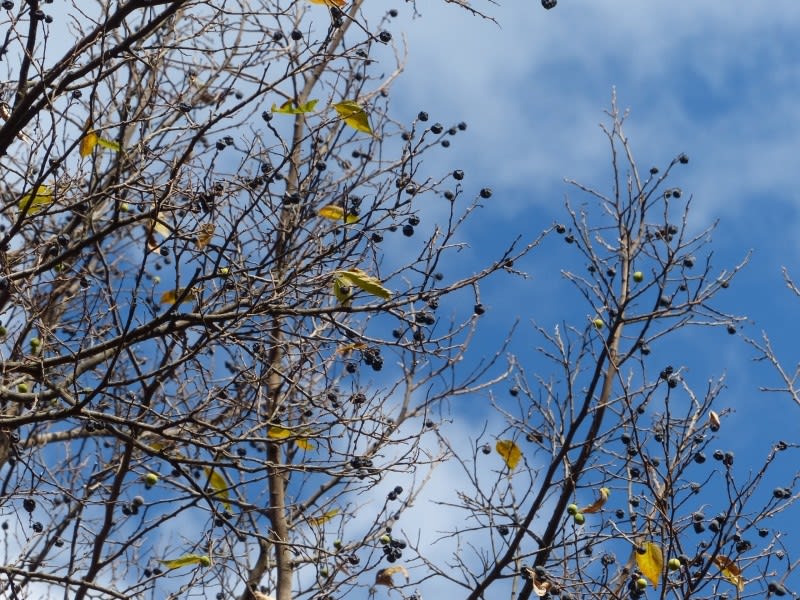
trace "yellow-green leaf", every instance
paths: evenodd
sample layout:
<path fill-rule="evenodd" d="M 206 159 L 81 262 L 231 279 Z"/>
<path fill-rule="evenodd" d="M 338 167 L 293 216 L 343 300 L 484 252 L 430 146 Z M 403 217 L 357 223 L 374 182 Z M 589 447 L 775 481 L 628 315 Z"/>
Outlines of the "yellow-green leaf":
<path fill-rule="evenodd" d="M 664 565 L 663 553 L 659 545 L 652 542 L 645 542 L 642 547 L 635 550 L 636 562 L 639 569 L 643 576 L 652 584 L 654 588 L 658 588 L 658 582 L 662 576 Z M 644 548 L 644 552 L 639 551 Z"/>
<path fill-rule="evenodd" d="M 314 99 L 297 106 L 295 106 L 293 102 L 289 101 L 285 102 L 279 107 L 275 104 L 272 105 L 271 110 L 273 113 L 286 114 L 302 114 L 312 112 L 319 100 Z"/>
<path fill-rule="evenodd" d="M 591 504 L 579 510 L 579 512 L 583 513 L 588 514 L 596 513 L 600 511 L 607 501 L 610 494 L 610 490 L 606 487 L 602 487 L 599 491 L 599 496 L 597 500 Z"/>
<path fill-rule="evenodd" d="M 496 444 L 496 450 L 503 459 L 505 463 L 510 470 L 514 470 L 522 456 L 521 450 L 513 440 L 498 440 Z"/>
<path fill-rule="evenodd" d="M 121 152 L 121 146 L 116 142 L 103 138 L 98 138 L 96 143 L 105 148 L 111 150 L 115 152 Z"/>
<path fill-rule="evenodd" d="M 206 555 L 188 554 L 179 558 L 168 560 L 163 560 L 159 561 L 169 569 L 173 569 L 196 564 L 205 567 L 209 567 L 212 563 L 211 558 Z"/>
<path fill-rule="evenodd" d="M 208 478 L 208 484 L 214 493 L 214 497 L 221 500 L 225 509 L 230 511 L 229 494 L 229 484 L 223 475 L 220 472 L 208 467 L 203 468 Z"/>
<path fill-rule="evenodd" d="M 344 306 L 349 306 L 353 295 L 353 287 L 354 283 L 347 277 L 339 273 L 334 279 L 333 286 L 333 293 L 337 300 Z"/>
<path fill-rule="evenodd" d="M 18 206 L 21 212 L 25 212 L 30 215 L 38 213 L 45 207 L 53 202 L 53 193 L 51 188 L 46 185 L 39 185 L 34 193 L 25 194 L 21 199 Z"/>
<path fill-rule="evenodd" d="M 389 299 L 393 293 L 383 286 L 377 278 L 369 275 L 360 269 L 353 269 L 340 272 L 340 277 L 342 276 L 364 291 L 372 295 L 385 299 Z"/>
<path fill-rule="evenodd" d="M 339 514 L 339 508 L 335 508 L 328 511 L 319 517 L 310 517 L 307 519 L 308 523 L 314 526 L 320 526 Z"/>
<path fill-rule="evenodd" d="M 725 556 L 718 555 L 714 557 L 713 561 L 720 570 L 722 575 L 735 586 L 740 593 L 743 592 L 745 583 L 744 579 L 741 575 L 741 571 L 734 561 Z"/>
<path fill-rule="evenodd" d="M 98 143 L 99 137 L 96 132 L 92 130 L 87 132 L 82 138 L 79 145 L 79 153 L 82 159 L 83 158 L 91 154 L 94 148 Z"/>
<path fill-rule="evenodd" d="M 342 118 L 347 125 L 359 131 L 372 134 L 372 129 L 370 125 L 367 113 L 359 104 L 351 100 L 345 100 L 332 106 Z"/>
<path fill-rule="evenodd" d="M 271 426 L 267 432 L 267 436 L 272 439 L 286 439 L 290 437 L 291 433 L 288 429 L 278 426 Z"/>

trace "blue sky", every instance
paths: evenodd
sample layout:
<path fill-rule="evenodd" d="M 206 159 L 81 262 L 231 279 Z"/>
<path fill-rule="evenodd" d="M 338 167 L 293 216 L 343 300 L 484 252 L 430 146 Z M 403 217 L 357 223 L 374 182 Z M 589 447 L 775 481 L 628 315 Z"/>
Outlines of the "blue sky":
<path fill-rule="evenodd" d="M 800 159 L 800 4 L 790 1 L 756 3 L 736 0 L 704 3 L 671 0 L 597 2 L 561 0 L 555 10 L 543 11 L 538 1 L 473 4 L 496 18 L 497 25 L 469 15 L 453 5 L 440 2 L 416 3 L 423 18 L 411 19 L 411 6 L 398 4 L 401 15 L 391 31 L 405 31 L 408 51 L 407 70 L 393 89 L 394 114 L 409 123 L 420 109 L 449 125 L 463 119 L 470 127 L 455 138 L 452 147 L 426 157 L 426 166 L 437 173 L 460 167 L 466 171 L 465 188 L 473 193 L 486 184 L 495 191 L 463 235 L 472 247 L 450 268 L 467 271 L 500 252 L 500 245 L 518 234 L 529 240 L 555 221 L 563 221 L 565 197 L 578 204 L 588 200 L 563 182 L 565 176 L 606 190 L 610 184 L 609 144 L 598 127 L 615 86 L 620 107 L 632 110 L 626 128 L 641 169 L 654 165 L 663 168 L 681 151 L 690 155 L 690 165 L 675 172 L 670 184 L 694 196 L 690 226 L 697 232 L 719 221 L 711 242 L 714 272 L 730 269 L 752 251 L 751 262 L 717 301 L 723 310 L 749 317 L 740 327 L 740 335 L 757 338 L 766 330 L 787 369 L 798 363 L 796 316 L 800 303 L 785 287 L 780 268 L 785 266 L 799 278 L 797 235 L 800 195 L 795 181 Z M 760 464 L 775 439 L 797 440 L 797 408 L 787 397 L 759 392 L 759 387 L 776 385 L 775 373 L 762 363 L 753 363 L 754 350 L 722 329 L 686 329 L 654 352 L 653 360 L 684 366 L 687 381 L 701 392 L 709 379 L 725 374 L 728 386 L 718 406 L 733 409 L 718 440 L 721 447 L 735 451 L 742 474 Z M 528 371 L 543 367 L 533 351 L 540 343 L 530 322 L 549 329 L 562 322 L 582 324 L 588 309 L 560 275 L 561 269 L 580 270 L 565 244 L 558 238 L 549 240 L 516 266 L 532 275 L 527 282 L 501 275 L 482 288 L 482 300 L 490 308 L 473 351 L 479 355 L 494 350 L 515 321 L 520 320 L 512 348 Z M 456 404 L 449 436 L 465 440 L 481 430 L 487 403 Z M 457 471 L 446 468 L 433 480 L 430 498 L 445 498 L 456 485 Z M 422 518 L 442 525 L 458 517 L 420 506 Z M 771 482 L 788 484 L 795 473 L 789 460 Z M 791 518 L 775 525 L 796 537 Z M 503 427 L 498 415 L 489 414 L 489 429 Z M 447 590 L 428 581 L 428 596 Z"/>

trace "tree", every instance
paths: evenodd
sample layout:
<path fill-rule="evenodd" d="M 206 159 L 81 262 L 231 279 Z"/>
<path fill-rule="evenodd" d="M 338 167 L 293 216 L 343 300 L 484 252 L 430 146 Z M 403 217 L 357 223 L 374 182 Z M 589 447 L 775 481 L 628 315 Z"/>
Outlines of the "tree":
<path fill-rule="evenodd" d="M 467 125 L 430 123 L 423 112 L 409 125 L 392 120 L 389 89 L 403 64 L 389 53 L 391 10 L 374 24 L 362 11 L 362 2 L 217 2 L 180 0 L 79 3 L 52 13 L 48 2 L 4 3 L 5 122 L 0 132 L 3 172 L 2 263 L 2 428 L 3 595 L 12 598 L 259 597 L 268 592 L 278 600 L 345 594 L 369 576 L 385 586 L 393 571 L 372 575 L 382 561 L 397 562 L 406 543 L 388 532 L 424 482 L 424 469 L 445 457 L 436 434 L 439 404 L 448 397 L 472 392 L 503 376 L 500 352 L 470 371 L 458 368 L 482 313 L 478 284 L 495 272 L 512 272 L 512 263 L 537 244 L 515 245 L 461 279 L 441 272 L 460 248 L 459 227 L 492 193 L 462 183 L 464 173 L 428 171 L 420 160 L 448 145 Z M 388 494 L 383 508 L 360 508 L 359 494 Z M 433 202 L 442 218 L 434 225 L 420 209 Z M 453 316 L 437 316 L 440 302 Z"/>
<path fill-rule="evenodd" d="M 467 277 L 448 276 L 463 244 L 459 229 L 493 194 L 464 181 L 464 172 L 427 163 L 467 127 L 462 123 L 432 123 L 423 111 L 410 125 L 397 121 L 390 106 L 391 84 L 403 68 L 401 53 L 391 53 L 393 9 L 373 20 L 361 2 L 219 2 L 171 0 L 81 3 L 51 13 L 47 2 L 3 3 L 4 123 L 0 130 L 3 182 L 0 301 L 2 307 L 0 453 L 5 561 L 1 592 L 8 597 L 109 598 L 336 598 L 387 586 L 410 598 L 425 578 L 441 577 L 470 600 L 513 590 L 524 600 L 532 596 L 642 597 L 642 586 L 681 597 L 783 592 L 783 541 L 766 521 L 794 500 L 785 484 L 764 495 L 766 476 L 790 444 L 779 442 L 750 475 L 742 474 L 731 452 L 709 455 L 711 441 L 725 435 L 720 379 L 696 394 L 678 364 L 656 363 L 663 341 L 693 324 L 736 333 L 737 317 L 716 308 L 715 299 L 747 261 L 717 275 L 706 253 L 709 231 L 690 234 L 687 197 L 667 179 L 689 159 L 680 154 L 665 171 L 640 174 L 614 104 L 608 117 L 614 181 L 610 194 L 575 183 L 590 201 L 568 211 L 570 221 L 468 268 Z M 545 363 L 505 362 L 504 348 L 472 361 L 468 351 L 483 313 L 479 287 L 488 277 L 516 274 L 516 262 L 542 242 L 561 235 L 582 265 L 564 274 L 588 305 L 579 322 L 541 331 Z M 397 524 L 420 495 L 433 467 L 455 458 L 468 481 L 443 510 L 464 512 L 464 524 L 441 542 L 453 542 L 453 560 L 441 562 L 398 531 Z M 515 379 L 507 399 L 494 398 L 507 428 L 485 433 L 466 456 L 443 424 L 449 397 L 487 394 L 509 375 Z M 458 0 L 451 2 L 482 17 L 481 11 Z M 486 453 L 500 466 L 486 472 Z"/>
<path fill-rule="evenodd" d="M 456 549 L 448 567 L 428 561 L 426 567 L 460 587 L 468 600 L 508 594 L 523 600 L 535 596 L 570 598 L 721 598 L 786 593 L 785 579 L 795 564 L 782 561 L 788 552 L 773 519 L 793 502 L 792 480 L 769 490 L 776 465 L 792 459 L 784 451 L 797 445 L 776 439 L 770 452 L 739 467 L 733 452 L 713 447 L 726 439 L 725 420 L 730 408 L 723 397 L 724 378 L 710 378 L 704 390 L 695 390 L 685 378 L 686 365 L 675 363 L 662 349 L 671 337 L 688 327 L 703 327 L 736 336 L 741 318 L 718 309 L 717 296 L 728 288 L 747 260 L 719 272 L 709 250 L 711 228 L 694 233 L 689 223 L 691 196 L 668 182 L 690 159 L 681 153 L 664 168 L 640 169 L 623 128 L 626 115 L 618 110 L 615 97 L 603 131 L 609 142 L 613 177 L 609 190 L 570 181 L 583 197 L 579 205 L 567 201 L 568 224 L 554 224 L 554 231 L 562 236 L 577 268 L 562 272 L 587 307 L 582 320 L 547 329 L 539 326 L 541 358 L 529 368 L 519 361 L 509 396 L 494 401 L 505 422 L 504 431 L 489 431 L 459 458 L 468 485 L 442 505 L 463 512 L 462 524 L 445 535 Z M 794 378 L 784 374 L 785 389 L 797 397 Z M 449 444 L 457 457 L 457 440 Z"/>

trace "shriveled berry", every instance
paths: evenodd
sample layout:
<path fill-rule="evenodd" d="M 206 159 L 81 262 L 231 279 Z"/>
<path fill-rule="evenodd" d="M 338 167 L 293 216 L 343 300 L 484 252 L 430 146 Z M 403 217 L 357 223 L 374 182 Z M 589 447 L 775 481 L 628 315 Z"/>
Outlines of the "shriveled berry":
<path fill-rule="evenodd" d="M 454 170 L 452 174 L 454 179 L 459 180 L 457 181 L 463 180 L 464 176 L 463 170 L 458 169 L 460 170 Z"/>
<path fill-rule="evenodd" d="M 486 199 L 490 198 L 492 195 L 492 190 L 489 188 L 482 188 L 480 191 L 480 197 Z"/>
<path fill-rule="evenodd" d="M 388 43 L 391 41 L 392 37 L 391 33 L 387 31 L 381 31 L 378 37 L 380 41 L 384 43 Z"/>

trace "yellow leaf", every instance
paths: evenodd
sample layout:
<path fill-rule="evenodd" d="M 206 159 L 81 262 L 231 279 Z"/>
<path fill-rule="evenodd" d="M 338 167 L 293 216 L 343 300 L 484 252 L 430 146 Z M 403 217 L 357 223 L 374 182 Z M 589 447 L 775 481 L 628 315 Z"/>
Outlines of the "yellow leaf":
<path fill-rule="evenodd" d="M 645 542 L 642 547 L 635 550 L 636 562 L 639 569 L 644 577 L 656 588 L 663 572 L 664 564 L 662 549 L 657 544 L 650 542 Z M 643 553 L 638 551 L 644 549 Z"/>
<path fill-rule="evenodd" d="M 320 526 L 339 514 L 339 508 L 335 508 L 328 511 L 323 515 L 319 517 L 310 517 L 307 519 L 308 523 L 314 526 Z"/>
<path fill-rule="evenodd" d="M 345 215 L 344 209 L 340 206 L 333 204 L 321 208 L 318 212 L 319 216 L 327 218 L 334 221 L 344 221 L 348 224 L 356 223 L 360 218 L 354 214 L 349 214 Z"/>
<path fill-rule="evenodd" d="M 409 578 L 409 574 L 406 568 L 402 565 L 398 565 L 382 569 L 376 573 L 375 581 L 375 585 L 381 585 L 389 587 L 395 587 L 392 577 L 393 575 L 398 573 L 403 575 L 408 582 Z"/>
<path fill-rule="evenodd" d="M 79 145 L 79 153 L 82 159 L 83 158 L 91 154 L 94 148 L 98 143 L 99 137 L 96 132 L 92 130 L 87 132 L 82 138 Z"/>
<path fill-rule="evenodd" d="M 378 279 L 365 273 L 365 272 L 359 269 L 353 269 L 340 272 L 340 277 L 344 276 L 355 285 L 364 291 L 372 295 L 385 299 L 389 299 L 393 295 L 391 291 L 384 287 Z"/>
<path fill-rule="evenodd" d="M 111 150 L 115 152 L 121 152 L 121 146 L 116 142 L 103 138 L 98 138 L 96 143 L 107 149 Z"/>
<path fill-rule="evenodd" d="M 18 205 L 21 212 L 25 212 L 30 215 L 38 213 L 45 207 L 53 202 L 53 193 L 51 188 L 46 185 L 40 185 L 33 194 L 25 194 L 20 200 Z"/>
<path fill-rule="evenodd" d="M 267 432 L 267 436 L 272 439 L 285 439 L 289 438 L 292 434 L 288 429 L 278 426 L 271 426 Z"/>
<path fill-rule="evenodd" d="M 346 6 L 346 0 L 308 0 L 312 3 L 317 4 L 324 4 L 330 7 L 335 7 L 341 9 Z"/>
<path fill-rule="evenodd" d="M 284 102 L 279 108 L 274 103 L 270 109 L 273 113 L 286 114 L 302 114 L 312 112 L 319 100 L 314 99 L 296 107 L 293 102 L 289 101 Z"/>
<path fill-rule="evenodd" d="M 184 295 L 185 288 L 180 288 L 178 289 L 165 291 L 160 298 L 160 304 L 175 304 L 178 299 L 182 297 L 181 303 L 191 302 L 193 299 L 193 295 L 191 292 Z"/>
<path fill-rule="evenodd" d="M 318 215 L 336 221 L 340 221 L 344 219 L 344 209 L 340 206 L 332 204 L 324 207 L 319 210 Z"/>
<path fill-rule="evenodd" d="M 213 237 L 215 229 L 215 225 L 212 223 L 207 223 L 200 225 L 195 238 L 195 242 L 198 249 L 201 250 L 205 248 Z"/>
<path fill-rule="evenodd" d="M 511 440 L 498 440 L 496 444 L 496 450 L 500 455 L 509 469 L 514 471 L 522 456 L 520 448 Z"/>
<path fill-rule="evenodd" d="M 221 500 L 225 509 L 230 511 L 229 494 L 228 488 L 230 487 L 224 476 L 219 472 L 209 467 L 203 467 L 208 478 L 208 484 L 214 493 L 214 497 Z"/>
<path fill-rule="evenodd" d="M 741 571 L 734 561 L 725 556 L 718 555 L 714 557 L 713 561 L 720 570 L 722 575 L 737 588 L 738 592 L 743 592 L 745 583 L 744 579 L 741 575 Z"/>
<path fill-rule="evenodd" d="M 599 498 L 594 502 L 590 505 L 584 508 L 579 510 L 579 512 L 589 514 L 596 513 L 600 511 L 607 501 L 610 494 L 610 490 L 606 487 L 602 487 L 599 491 Z"/>
<path fill-rule="evenodd" d="M 370 125 L 367 113 L 361 106 L 354 101 L 350 100 L 346 100 L 333 105 L 333 107 L 342 118 L 347 125 L 359 131 L 372 134 L 372 129 Z"/>
<path fill-rule="evenodd" d="M 304 438 L 297 438 L 295 441 L 296 445 L 300 448 L 307 451 L 311 451 L 315 449 L 314 443 Z"/>
<path fill-rule="evenodd" d="M 195 564 L 206 567 L 210 566 L 212 561 L 208 555 L 188 554 L 176 559 L 166 560 L 159 561 L 169 569 L 173 569 Z"/>

